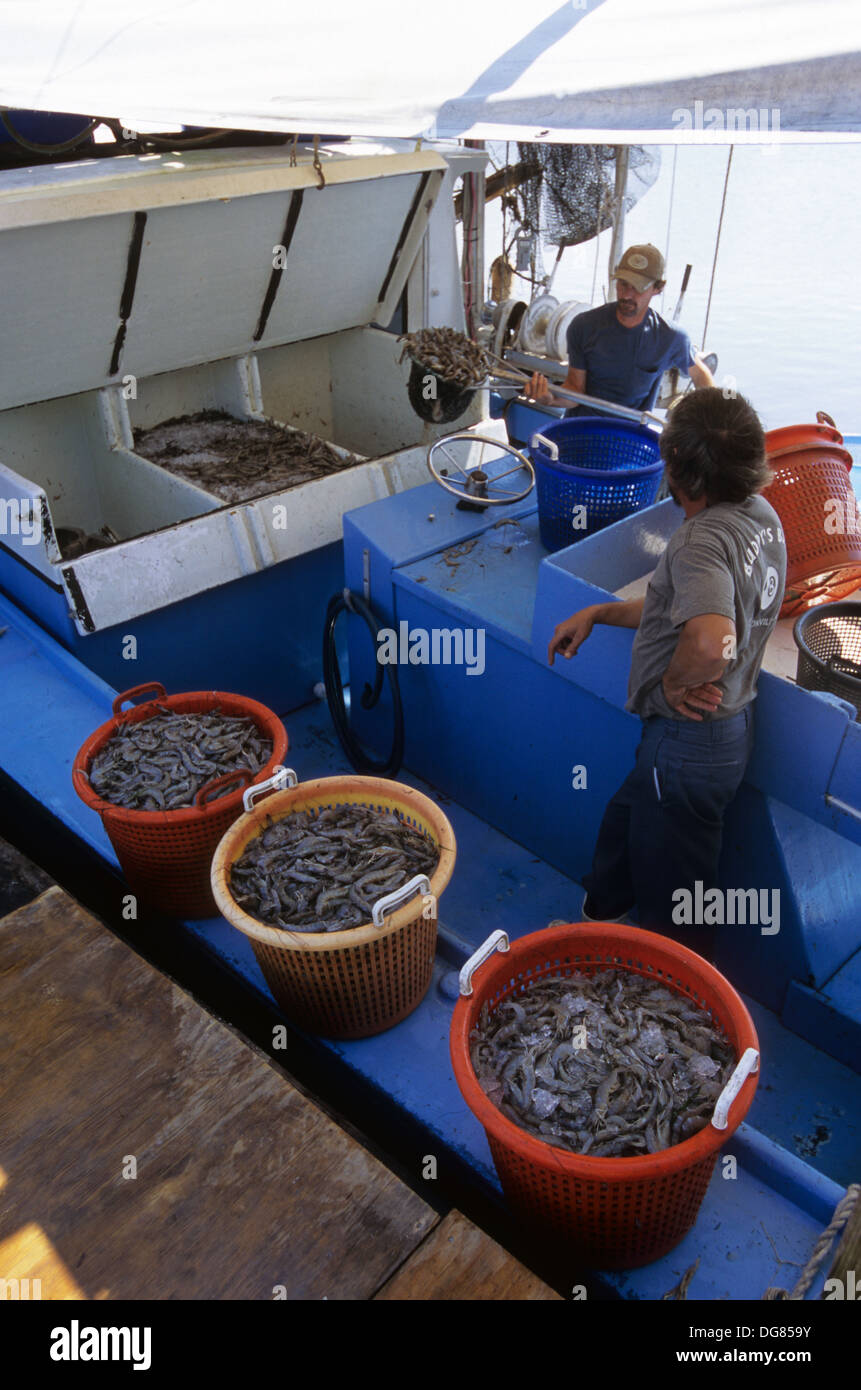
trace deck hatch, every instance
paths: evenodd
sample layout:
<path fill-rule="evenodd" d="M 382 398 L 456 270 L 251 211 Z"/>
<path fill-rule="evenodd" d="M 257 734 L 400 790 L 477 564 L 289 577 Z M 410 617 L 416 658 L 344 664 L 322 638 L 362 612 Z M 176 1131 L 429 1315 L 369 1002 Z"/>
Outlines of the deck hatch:
<path fill-rule="evenodd" d="M 323 189 L 309 161 L 291 167 L 284 152 L 255 160 L 252 152 L 221 152 L 221 160 L 203 151 L 35 170 L 0 180 L 0 410 L 104 387 L 116 379 L 121 359 L 124 374 L 144 376 L 241 355 L 255 347 L 297 342 L 374 323 L 402 293 L 447 166 L 441 155 L 430 151 L 330 159 Z M 274 266 L 274 249 L 281 244 L 289 254 Z"/>

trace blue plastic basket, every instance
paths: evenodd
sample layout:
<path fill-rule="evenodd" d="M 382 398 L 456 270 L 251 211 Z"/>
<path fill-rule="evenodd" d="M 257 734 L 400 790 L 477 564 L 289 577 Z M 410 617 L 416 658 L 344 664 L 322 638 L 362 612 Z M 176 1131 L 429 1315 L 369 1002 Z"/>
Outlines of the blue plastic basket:
<path fill-rule="evenodd" d="M 562 548 L 654 503 L 663 470 L 657 432 L 639 424 L 612 420 L 600 415 L 562 420 L 541 430 L 541 435 L 558 446 L 559 458 L 554 463 L 548 450 L 538 443 L 528 451 L 535 468 L 541 543 L 551 552 Z"/>

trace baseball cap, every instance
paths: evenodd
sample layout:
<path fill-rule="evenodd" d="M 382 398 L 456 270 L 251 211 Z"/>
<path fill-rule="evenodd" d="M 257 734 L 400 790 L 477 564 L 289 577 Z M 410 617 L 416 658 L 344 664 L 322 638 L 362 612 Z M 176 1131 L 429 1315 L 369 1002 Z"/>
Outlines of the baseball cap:
<path fill-rule="evenodd" d="M 611 278 L 627 280 L 640 294 L 654 282 L 662 279 L 664 274 L 664 258 L 658 249 L 651 244 L 633 246 L 627 249 L 615 269 Z"/>

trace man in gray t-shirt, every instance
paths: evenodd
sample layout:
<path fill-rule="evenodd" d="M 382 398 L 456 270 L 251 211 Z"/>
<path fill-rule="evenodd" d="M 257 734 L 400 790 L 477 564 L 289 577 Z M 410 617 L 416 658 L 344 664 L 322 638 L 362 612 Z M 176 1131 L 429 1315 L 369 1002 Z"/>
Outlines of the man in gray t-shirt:
<path fill-rule="evenodd" d="M 779 612 L 785 584 L 786 548 L 778 515 L 763 497 L 755 494 L 739 504 L 721 503 L 706 507 L 687 519 L 671 539 L 651 579 L 632 650 L 627 709 L 641 716 L 681 717 L 668 703 L 661 682 L 678 644 L 681 627 L 704 614 L 720 615 L 733 625 L 734 633 L 727 632 L 729 658 L 720 678 L 722 698 L 710 717 L 721 720 L 736 714 L 755 698 L 756 684 L 766 644 Z"/>
<path fill-rule="evenodd" d="M 582 916 L 587 920 L 617 920 L 637 905 L 642 926 L 679 939 L 706 956 L 712 955 L 712 930 L 701 923 L 681 928 L 673 925 L 673 906 L 681 889 L 699 898 L 716 883 L 724 814 L 743 777 L 752 746 L 752 708 L 765 645 L 778 617 L 785 584 L 786 550 L 778 515 L 758 493 L 768 480 L 763 430 L 751 406 L 741 397 L 726 399 L 716 387 L 686 396 L 674 410 L 660 440 L 671 494 L 687 518 L 671 539 L 642 600 L 592 605 L 557 626 L 548 650 L 551 665 L 557 652 L 571 658 L 597 622 L 636 629 L 626 707 L 643 718 L 643 733 L 634 769 L 605 809 L 590 874 L 583 878 L 587 893 Z"/>

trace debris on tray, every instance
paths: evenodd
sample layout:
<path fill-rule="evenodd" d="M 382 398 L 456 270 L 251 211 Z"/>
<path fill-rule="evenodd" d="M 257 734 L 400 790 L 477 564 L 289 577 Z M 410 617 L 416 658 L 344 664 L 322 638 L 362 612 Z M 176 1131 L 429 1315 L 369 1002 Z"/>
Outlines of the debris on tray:
<path fill-rule="evenodd" d="M 86 533 L 83 529 L 76 527 L 56 527 L 55 538 L 63 560 L 71 560 L 100 549 L 105 549 L 119 543 L 120 537 L 106 524 L 96 533 Z"/>
<path fill-rule="evenodd" d="M 351 468 L 362 461 L 351 454 L 344 457 L 318 436 L 299 430 L 285 428 L 271 421 L 243 420 L 218 410 L 205 410 L 195 414 L 173 418 L 148 429 L 134 431 L 134 450 L 155 464 L 230 504 L 280 491 Z"/>

